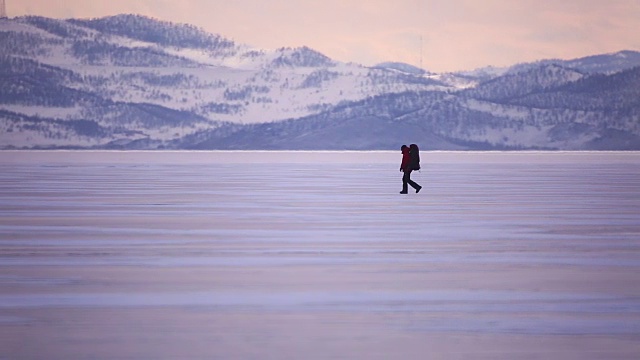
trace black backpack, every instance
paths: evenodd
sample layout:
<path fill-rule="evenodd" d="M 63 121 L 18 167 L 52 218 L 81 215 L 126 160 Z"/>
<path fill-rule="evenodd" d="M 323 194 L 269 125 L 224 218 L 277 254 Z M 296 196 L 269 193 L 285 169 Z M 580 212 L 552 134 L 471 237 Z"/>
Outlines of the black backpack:
<path fill-rule="evenodd" d="M 411 144 L 409 148 L 410 148 L 410 168 L 413 170 L 420 170 L 420 162 L 419 149 L 417 145 L 415 144 Z"/>

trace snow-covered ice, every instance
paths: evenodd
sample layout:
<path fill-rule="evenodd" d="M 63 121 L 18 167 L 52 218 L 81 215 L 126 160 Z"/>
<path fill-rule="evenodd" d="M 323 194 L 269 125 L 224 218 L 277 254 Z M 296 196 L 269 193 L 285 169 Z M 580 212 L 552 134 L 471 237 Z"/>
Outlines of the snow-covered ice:
<path fill-rule="evenodd" d="M 103 359 L 129 358 L 134 359 L 218 358 L 225 359 L 479 359 L 632 359 L 640 354 L 640 152 L 422 152 L 422 170 L 411 177 L 425 187 L 419 194 L 401 195 L 400 152 L 143 152 L 3 151 L 0 160 L 0 358 Z"/>

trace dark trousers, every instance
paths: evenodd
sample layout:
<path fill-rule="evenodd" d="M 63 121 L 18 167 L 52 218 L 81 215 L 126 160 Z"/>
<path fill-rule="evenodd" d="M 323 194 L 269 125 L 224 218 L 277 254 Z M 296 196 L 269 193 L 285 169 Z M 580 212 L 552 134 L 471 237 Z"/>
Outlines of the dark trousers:
<path fill-rule="evenodd" d="M 413 170 L 406 170 L 404 171 L 403 180 L 403 186 L 402 191 L 407 193 L 409 184 L 412 187 L 417 190 L 420 186 L 420 185 L 410 179 L 410 175 L 412 171 Z"/>

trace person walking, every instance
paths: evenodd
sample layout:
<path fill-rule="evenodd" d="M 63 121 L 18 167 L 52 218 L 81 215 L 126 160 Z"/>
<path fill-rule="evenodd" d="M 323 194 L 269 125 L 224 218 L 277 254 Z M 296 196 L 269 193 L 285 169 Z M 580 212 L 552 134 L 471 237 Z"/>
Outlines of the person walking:
<path fill-rule="evenodd" d="M 403 186 L 402 190 L 400 194 L 408 194 L 408 185 L 409 185 L 416 190 L 416 193 L 419 193 L 422 187 L 418 184 L 410 179 L 410 175 L 413 170 L 417 170 L 420 168 L 419 163 L 419 152 L 418 148 L 416 144 L 411 144 L 410 148 L 405 145 L 401 145 L 402 156 L 402 160 L 400 168 L 400 171 L 404 173 L 403 178 Z M 411 153 L 413 150 L 413 154 Z"/>

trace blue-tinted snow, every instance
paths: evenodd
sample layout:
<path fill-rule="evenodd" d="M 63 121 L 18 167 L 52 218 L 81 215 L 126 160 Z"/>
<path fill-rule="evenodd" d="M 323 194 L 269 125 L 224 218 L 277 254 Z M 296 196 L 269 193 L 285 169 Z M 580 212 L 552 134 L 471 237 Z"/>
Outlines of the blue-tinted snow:
<path fill-rule="evenodd" d="M 401 195 L 400 152 L 7 152 L 0 152 L 0 346 L 10 358 L 389 358 L 559 358 L 566 359 L 635 358 L 640 350 L 640 153 L 570 153 L 474 153 L 422 152 L 422 170 L 412 177 L 425 188 L 418 194 Z M 36 338 L 38 346 L 21 346 Z"/>

